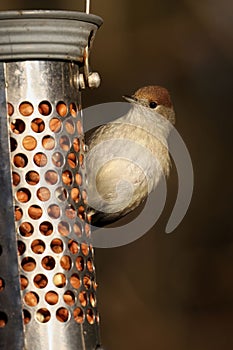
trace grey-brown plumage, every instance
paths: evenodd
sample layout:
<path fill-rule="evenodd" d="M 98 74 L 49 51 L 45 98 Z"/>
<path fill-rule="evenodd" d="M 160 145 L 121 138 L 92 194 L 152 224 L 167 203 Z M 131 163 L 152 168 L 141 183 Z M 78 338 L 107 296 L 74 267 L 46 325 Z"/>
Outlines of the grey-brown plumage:
<path fill-rule="evenodd" d="M 88 196 L 93 225 L 100 226 L 114 222 L 127 214 L 136 208 L 143 202 L 150 192 L 155 189 L 162 175 L 168 176 L 170 167 L 170 160 L 167 145 L 167 138 L 171 128 L 175 121 L 175 115 L 172 103 L 168 92 L 165 88 L 158 86 L 147 86 L 137 90 L 132 96 L 124 96 L 125 99 L 133 105 L 127 114 L 106 125 L 101 126 L 94 131 L 86 142 L 88 146 L 88 151 L 86 160 L 87 164 L 88 186 Z"/>

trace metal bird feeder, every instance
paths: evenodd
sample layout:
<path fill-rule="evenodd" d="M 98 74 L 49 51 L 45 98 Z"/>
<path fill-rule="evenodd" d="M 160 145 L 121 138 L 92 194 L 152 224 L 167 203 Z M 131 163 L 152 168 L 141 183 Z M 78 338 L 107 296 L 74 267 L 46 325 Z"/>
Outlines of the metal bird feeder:
<path fill-rule="evenodd" d="M 89 1 L 86 2 L 86 12 L 60 11 L 12 11 L 0 13 L 0 202 L 0 349 L 77 349 L 96 349 L 100 347 L 99 326 L 99 317 L 96 305 L 96 279 L 93 258 L 93 249 L 90 244 L 90 227 L 85 218 L 86 205 L 85 170 L 85 149 L 81 115 L 81 88 L 98 86 L 99 78 L 97 73 L 91 73 L 88 63 L 88 56 L 96 31 L 102 22 L 101 18 L 89 13 Z"/>

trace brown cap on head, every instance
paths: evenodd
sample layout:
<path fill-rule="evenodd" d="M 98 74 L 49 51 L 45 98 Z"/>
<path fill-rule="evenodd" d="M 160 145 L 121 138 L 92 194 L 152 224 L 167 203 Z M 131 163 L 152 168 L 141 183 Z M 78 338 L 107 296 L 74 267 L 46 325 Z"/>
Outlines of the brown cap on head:
<path fill-rule="evenodd" d="M 139 89 L 134 93 L 133 97 L 138 100 L 147 100 L 150 102 L 155 102 L 159 105 L 162 105 L 169 108 L 173 108 L 173 107 L 169 93 L 167 89 L 163 87 L 159 86 L 147 86 Z"/>

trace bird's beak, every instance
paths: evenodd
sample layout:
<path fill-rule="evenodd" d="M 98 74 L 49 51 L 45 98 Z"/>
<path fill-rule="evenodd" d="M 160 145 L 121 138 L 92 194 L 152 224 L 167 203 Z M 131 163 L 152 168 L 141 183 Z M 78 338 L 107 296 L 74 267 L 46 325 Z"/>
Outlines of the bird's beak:
<path fill-rule="evenodd" d="M 135 96 L 131 96 L 125 95 L 123 96 L 122 96 L 126 101 L 131 103 L 135 103 L 136 101 L 134 97 Z"/>

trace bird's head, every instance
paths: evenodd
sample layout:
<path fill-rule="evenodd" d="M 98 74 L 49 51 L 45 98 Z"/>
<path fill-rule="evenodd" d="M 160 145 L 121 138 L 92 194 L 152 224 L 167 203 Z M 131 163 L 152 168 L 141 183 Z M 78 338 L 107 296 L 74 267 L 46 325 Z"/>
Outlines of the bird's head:
<path fill-rule="evenodd" d="M 163 87 L 159 86 L 147 86 L 139 89 L 131 96 L 122 96 L 125 100 L 131 103 L 140 105 L 148 108 L 155 111 L 167 119 L 173 124 L 175 124 L 175 114 L 169 93 L 167 89 Z"/>

